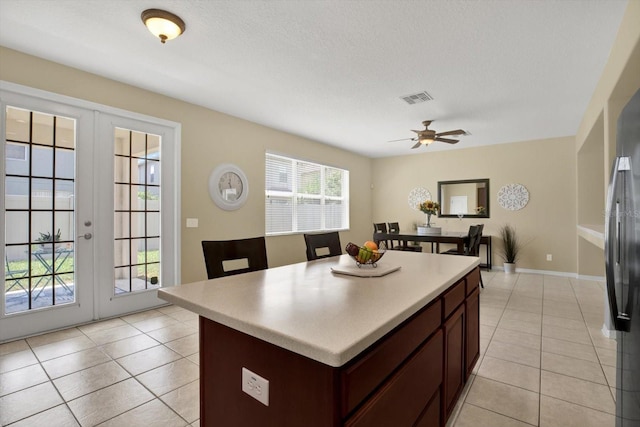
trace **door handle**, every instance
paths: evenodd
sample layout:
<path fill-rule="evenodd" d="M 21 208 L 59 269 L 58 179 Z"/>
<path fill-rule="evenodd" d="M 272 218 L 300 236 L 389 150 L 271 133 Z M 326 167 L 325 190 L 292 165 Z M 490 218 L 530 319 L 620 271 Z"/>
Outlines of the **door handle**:
<path fill-rule="evenodd" d="M 92 234 L 90 233 L 86 233 L 82 235 L 77 236 L 80 238 L 83 238 L 87 240 L 91 239 L 92 238 Z"/>
<path fill-rule="evenodd" d="M 628 157 L 617 157 L 614 164 L 608 189 L 605 222 L 605 261 L 607 290 L 610 309 L 616 330 L 629 331 L 630 315 L 629 307 L 618 307 L 618 299 L 616 293 L 616 270 L 621 274 L 620 267 L 624 268 L 624 260 L 620 259 L 621 251 L 623 247 L 623 234 L 621 229 L 624 211 L 621 216 L 620 208 L 620 204 L 617 198 L 619 182 L 618 176 L 630 171 L 630 163 Z M 625 292 L 624 286 L 621 286 L 620 292 Z M 625 184 L 623 175 L 622 189 L 624 189 Z M 623 297 L 620 303 L 624 304 L 624 295 L 619 295 Z M 628 306 L 628 295 L 626 300 Z M 623 210 L 627 207 L 622 206 Z"/>

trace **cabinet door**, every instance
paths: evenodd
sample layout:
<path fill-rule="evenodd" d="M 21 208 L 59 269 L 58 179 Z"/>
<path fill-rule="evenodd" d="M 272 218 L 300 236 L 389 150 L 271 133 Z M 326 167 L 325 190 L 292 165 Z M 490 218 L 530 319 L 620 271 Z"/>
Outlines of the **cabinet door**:
<path fill-rule="evenodd" d="M 402 366 L 398 372 L 394 375 L 345 423 L 345 427 L 370 427 L 387 426 L 408 427 L 413 426 L 424 412 L 425 408 L 439 389 L 442 373 L 443 333 L 438 331 Z M 440 408 L 428 408 L 432 410 L 426 415 L 432 419 L 439 419 Z"/>
<path fill-rule="evenodd" d="M 446 321 L 443 326 L 444 336 L 444 365 L 443 394 L 442 398 L 443 404 L 443 413 L 445 417 L 445 423 L 454 407 L 458 397 L 463 388 L 465 377 L 465 307 L 463 303 Z"/>
<path fill-rule="evenodd" d="M 479 291 L 477 287 L 465 301 L 466 311 L 466 326 L 465 337 L 466 341 L 465 358 L 465 364 L 466 368 L 465 377 L 465 381 L 468 379 L 479 356 L 480 337 L 479 310 Z"/>

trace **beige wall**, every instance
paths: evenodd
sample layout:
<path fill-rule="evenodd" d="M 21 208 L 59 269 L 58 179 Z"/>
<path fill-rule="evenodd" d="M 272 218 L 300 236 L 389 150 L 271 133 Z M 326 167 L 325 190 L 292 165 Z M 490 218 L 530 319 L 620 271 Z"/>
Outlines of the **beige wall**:
<path fill-rule="evenodd" d="M 347 169 L 351 171 L 351 229 L 340 234 L 344 244 L 351 240 L 358 242 L 368 239 L 371 231 L 371 159 L 256 124 L 201 107 L 127 85 L 8 49 L 0 47 L 0 79 L 19 84 L 148 115 L 182 123 L 181 229 L 182 281 L 189 282 L 206 278 L 200 241 L 204 239 L 230 239 L 264 235 L 264 153 L 269 150 Z M 223 211 L 216 207 L 208 195 L 208 176 L 216 165 L 227 162 L 236 164 L 244 170 L 250 183 L 249 199 L 244 207 L 234 212 Z M 301 235 L 267 238 L 268 261 L 271 267 L 306 260 L 304 239 Z M 185 228 L 185 218 L 199 218 L 199 228 Z"/>
<path fill-rule="evenodd" d="M 575 176 L 576 172 L 575 146 L 573 137 L 551 139 L 436 152 L 373 160 L 374 175 L 373 218 L 375 222 L 399 221 L 402 229 L 409 230 L 414 222 L 424 223 L 424 214 L 409 207 L 407 200 L 410 190 L 415 187 L 426 187 L 435 199 L 437 195 L 437 182 L 441 181 L 486 178 L 490 178 L 490 219 L 478 219 L 436 218 L 434 222 L 445 230 L 466 231 L 471 223 L 485 223 L 485 234 L 495 235 L 502 224 L 508 223 L 516 227 L 519 236 L 528 242 L 518 263 L 519 268 L 568 272 L 576 272 Z M 516 182 L 527 187 L 531 199 L 524 209 L 517 211 L 507 211 L 497 204 L 497 193 L 502 186 Z M 494 255 L 501 241 L 497 237 L 494 241 Z M 553 261 L 546 261 L 546 254 L 553 254 Z M 502 259 L 494 258 L 494 262 L 501 265 Z"/>
<path fill-rule="evenodd" d="M 577 168 L 577 223 L 595 231 L 604 231 L 605 216 L 606 192 L 610 176 L 610 171 L 615 155 L 616 128 L 619 115 L 623 107 L 640 87 L 640 26 L 637 21 L 640 16 L 640 1 L 630 0 L 628 4 L 609 58 L 586 110 L 576 136 Z M 590 234 L 578 236 L 576 245 L 578 253 L 577 272 L 582 275 L 604 275 L 603 235 L 594 240 Z"/>
<path fill-rule="evenodd" d="M 372 222 L 399 221 L 402 228 L 407 229 L 415 222 L 424 222 L 424 215 L 409 208 L 407 198 L 409 191 L 418 186 L 428 188 L 435 199 L 437 195 L 437 181 L 479 178 L 490 178 L 491 218 L 478 221 L 436 218 L 436 222 L 448 230 L 466 230 L 472 222 L 486 223 L 486 233 L 495 234 L 499 226 L 507 222 L 515 226 L 523 239 L 529 240 L 519 264 L 521 268 L 567 272 L 577 272 L 576 250 L 585 250 L 585 264 L 599 265 L 601 253 L 579 239 L 576 234 L 577 198 L 576 184 L 578 173 L 576 154 L 605 110 L 605 141 L 612 137 L 612 126 L 621 107 L 640 85 L 640 27 L 636 24 L 640 11 L 640 2 L 631 0 L 629 4 L 608 63 L 586 111 L 576 138 L 562 138 L 422 154 L 373 160 L 197 106 L 0 47 L 0 79 L 182 123 L 181 215 L 182 219 L 182 280 L 186 282 L 205 278 L 205 273 L 199 240 L 247 237 L 264 234 L 263 190 L 264 186 L 264 153 L 267 149 L 345 168 L 351 171 L 351 230 L 340 234 L 344 245 L 349 241 L 360 242 L 371 237 Z M 246 206 L 235 212 L 223 212 L 211 202 L 207 192 L 207 178 L 212 169 L 221 162 L 237 163 L 247 174 L 252 188 Z M 302 236 L 295 235 L 267 239 L 269 263 L 273 266 L 305 260 Z M 530 192 L 530 202 L 523 210 L 513 212 L 498 207 L 496 195 L 501 186 L 510 183 L 524 184 Z M 185 218 L 200 218 L 199 229 L 185 229 Z M 611 147 L 606 144 L 603 150 L 604 164 L 611 155 Z M 547 253 L 553 254 L 553 262 L 544 261 Z"/>

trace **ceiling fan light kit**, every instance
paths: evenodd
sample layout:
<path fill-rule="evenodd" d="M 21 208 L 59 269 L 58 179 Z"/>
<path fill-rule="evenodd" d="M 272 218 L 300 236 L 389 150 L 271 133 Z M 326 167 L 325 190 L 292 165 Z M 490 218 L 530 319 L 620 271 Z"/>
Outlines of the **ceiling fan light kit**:
<path fill-rule="evenodd" d="M 158 9 L 148 9 L 142 12 L 141 17 L 142 21 L 152 34 L 159 38 L 163 45 L 167 40 L 171 40 L 181 35 L 185 31 L 186 26 L 183 20 L 176 15 L 170 12 Z"/>
<path fill-rule="evenodd" d="M 446 131 L 437 133 L 436 131 L 429 129 L 429 125 L 433 122 L 430 120 L 426 120 L 421 123 L 426 127 L 422 130 L 411 130 L 417 134 L 417 137 L 390 141 L 388 142 L 393 142 L 406 140 L 417 141 L 415 145 L 410 148 L 414 149 L 424 145 L 427 146 L 436 141 L 443 142 L 450 144 L 455 144 L 459 142 L 459 139 L 445 138 L 443 136 L 460 136 L 468 134 L 467 132 L 461 129 Z"/>

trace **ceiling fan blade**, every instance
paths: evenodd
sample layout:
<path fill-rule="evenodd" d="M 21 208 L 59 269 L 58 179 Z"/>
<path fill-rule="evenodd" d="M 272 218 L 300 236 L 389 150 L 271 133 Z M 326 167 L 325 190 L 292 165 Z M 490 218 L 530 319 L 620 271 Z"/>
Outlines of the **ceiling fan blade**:
<path fill-rule="evenodd" d="M 422 144 L 423 145 L 421 142 L 417 142 L 414 146 L 411 147 L 411 149 L 419 148 Z"/>
<path fill-rule="evenodd" d="M 455 144 L 459 142 L 459 140 L 444 138 L 437 137 L 433 140 L 443 142 L 451 144 Z"/>
<path fill-rule="evenodd" d="M 454 135 L 465 135 L 466 133 L 464 130 L 460 129 L 456 130 L 453 130 L 440 133 L 437 133 L 437 137 L 443 136 Z"/>
<path fill-rule="evenodd" d="M 414 138 L 406 138 L 394 140 L 386 141 L 389 142 L 396 142 L 410 140 L 416 140 L 415 136 Z"/>

